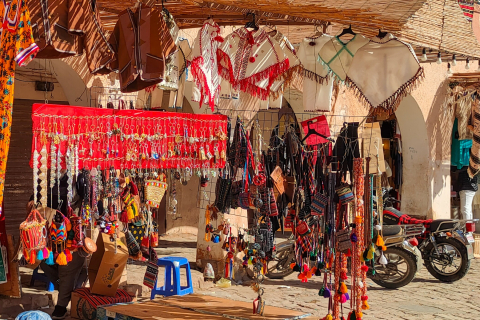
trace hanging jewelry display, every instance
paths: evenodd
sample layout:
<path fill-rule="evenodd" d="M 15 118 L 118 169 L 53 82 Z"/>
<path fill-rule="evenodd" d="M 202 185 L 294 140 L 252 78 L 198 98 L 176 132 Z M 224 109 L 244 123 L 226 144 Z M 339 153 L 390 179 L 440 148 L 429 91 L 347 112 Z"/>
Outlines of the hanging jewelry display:
<path fill-rule="evenodd" d="M 39 155 L 38 151 L 35 149 L 33 156 L 33 183 L 34 189 L 34 204 L 37 204 L 38 182 L 39 174 L 38 176 Z"/>
<path fill-rule="evenodd" d="M 73 181 L 74 163 L 74 156 L 71 147 L 69 147 L 66 154 L 66 159 L 67 173 L 66 171 L 67 177 L 67 192 L 68 190 L 67 199 L 67 205 L 69 208 L 73 199 Z"/>
<path fill-rule="evenodd" d="M 62 154 L 59 147 L 57 155 L 57 168 L 56 177 L 57 183 L 58 201 L 58 206 L 60 207 L 61 200 L 60 193 L 60 182 L 62 166 L 62 159 L 61 161 Z"/>
<path fill-rule="evenodd" d="M 50 152 L 50 185 L 49 185 L 51 197 L 51 203 L 53 203 L 53 190 L 56 180 L 56 172 L 57 168 L 56 163 L 57 163 L 56 158 L 57 154 L 56 153 L 56 148 L 53 138 L 52 140 Z"/>
<path fill-rule="evenodd" d="M 47 188 L 48 188 L 47 175 L 48 165 L 47 167 L 48 155 L 47 150 L 45 145 L 41 148 L 40 155 L 40 167 L 39 174 L 38 178 L 40 179 L 40 200 L 42 204 L 42 206 L 46 207 L 47 205 L 47 193 L 48 195 Z"/>

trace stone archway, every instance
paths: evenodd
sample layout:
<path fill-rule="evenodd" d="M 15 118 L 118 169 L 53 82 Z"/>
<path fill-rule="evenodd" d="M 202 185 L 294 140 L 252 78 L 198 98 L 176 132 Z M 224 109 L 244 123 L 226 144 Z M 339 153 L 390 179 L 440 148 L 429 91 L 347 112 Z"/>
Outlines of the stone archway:
<path fill-rule="evenodd" d="M 401 135 L 403 158 L 402 178 L 403 180 L 401 198 L 402 203 L 401 206 L 402 212 L 412 216 L 431 216 L 432 202 L 430 176 L 430 161 L 429 157 L 430 151 L 426 125 L 423 114 L 417 102 L 411 95 L 404 98 L 396 112 L 396 115 L 400 129 Z"/>

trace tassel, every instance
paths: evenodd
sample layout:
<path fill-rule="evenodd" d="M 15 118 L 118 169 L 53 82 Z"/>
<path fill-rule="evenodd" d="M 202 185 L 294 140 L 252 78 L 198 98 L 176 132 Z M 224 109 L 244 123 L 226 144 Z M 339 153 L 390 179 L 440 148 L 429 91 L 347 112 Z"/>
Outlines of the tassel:
<path fill-rule="evenodd" d="M 364 295 L 362 295 L 361 298 L 362 301 L 367 301 L 368 300 L 368 296 Z"/>
<path fill-rule="evenodd" d="M 134 212 L 132 208 L 134 206 L 129 206 L 126 211 L 127 215 L 127 217 L 128 221 L 129 221 L 135 218 Z"/>
<path fill-rule="evenodd" d="M 301 270 L 299 265 L 297 264 L 296 264 L 293 269 L 294 272 L 300 272 L 300 270 Z"/>
<path fill-rule="evenodd" d="M 36 260 L 36 255 L 35 250 L 31 250 L 33 251 L 30 251 L 30 258 L 29 260 L 30 264 L 35 264 Z"/>
<path fill-rule="evenodd" d="M 363 317 L 363 313 L 361 312 L 360 312 L 356 314 L 357 320 L 362 318 Z"/>
<path fill-rule="evenodd" d="M 326 287 L 323 293 L 323 297 L 326 298 L 327 298 L 331 297 L 331 293 L 329 289 L 327 288 Z"/>
<path fill-rule="evenodd" d="M 329 314 L 323 319 L 328 320 L 333 320 L 333 318 L 331 314 Z"/>
<path fill-rule="evenodd" d="M 356 243 L 358 241 L 357 237 L 355 233 L 352 233 L 350 237 L 351 238 L 351 242 Z"/>
<path fill-rule="evenodd" d="M 342 303 L 342 304 L 347 302 L 347 300 L 345 294 L 342 294 L 340 297 L 340 303 Z"/>
<path fill-rule="evenodd" d="M 347 249 L 347 252 L 345 254 L 346 257 L 350 257 L 352 255 L 351 250 L 352 249 Z"/>
<path fill-rule="evenodd" d="M 309 270 L 306 274 L 306 278 L 308 279 L 312 278 L 312 272 L 310 271 Z"/>
<path fill-rule="evenodd" d="M 385 246 L 383 246 L 381 247 L 382 251 L 386 251 L 387 249 L 387 247 Z"/>
<path fill-rule="evenodd" d="M 218 35 L 215 37 L 214 36 L 214 40 L 218 42 L 222 43 L 224 42 L 224 38 Z"/>
<path fill-rule="evenodd" d="M 370 308 L 367 301 L 365 301 L 367 300 L 363 301 L 362 305 L 361 309 L 362 307 L 362 310 L 369 310 Z"/>
<path fill-rule="evenodd" d="M 345 273 L 347 272 L 341 272 L 340 276 L 341 280 L 347 280 L 348 278 L 347 274 Z"/>
<path fill-rule="evenodd" d="M 374 257 L 375 250 L 372 244 L 369 249 L 367 255 L 367 259 L 365 260 L 372 260 Z"/>
<path fill-rule="evenodd" d="M 126 211 L 124 209 L 121 214 L 120 221 L 125 224 L 128 223 L 128 216 Z"/>
<path fill-rule="evenodd" d="M 59 254 L 56 260 L 56 263 L 59 265 L 67 265 L 67 263 L 66 256 L 64 252 L 63 252 Z"/>
<path fill-rule="evenodd" d="M 43 249 L 43 255 L 44 259 L 47 259 L 49 255 L 49 251 L 45 246 Z"/>
<path fill-rule="evenodd" d="M 321 271 L 318 267 L 315 271 L 315 276 L 321 276 Z"/>
<path fill-rule="evenodd" d="M 363 272 L 368 272 L 368 268 L 369 269 L 367 265 L 363 265 L 362 264 L 361 269 Z"/>
<path fill-rule="evenodd" d="M 376 241 L 376 245 L 377 247 L 381 247 L 385 245 L 383 238 L 380 236 L 382 235 L 378 235 Z"/>
<path fill-rule="evenodd" d="M 349 320 L 354 320 L 358 319 L 356 317 L 355 311 L 353 311 L 349 314 L 348 319 Z"/>
<path fill-rule="evenodd" d="M 342 316 L 341 315 L 340 320 L 344 320 L 346 319 Z"/>
<path fill-rule="evenodd" d="M 349 299 L 350 300 L 349 294 L 347 293 L 344 294 L 348 302 Z"/>
<path fill-rule="evenodd" d="M 48 265 L 52 265 L 56 264 L 54 262 L 53 252 L 49 250 L 48 258 L 45 263 Z"/>
<path fill-rule="evenodd" d="M 318 295 L 323 297 L 324 295 L 325 288 L 323 287 L 319 290 Z"/>
<path fill-rule="evenodd" d="M 380 258 L 379 261 L 380 264 L 384 265 L 388 264 L 388 261 L 383 253 L 382 253 Z"/>
<path fill-rule="evenodd" d="M 291 263 L 290 266 L 291 269 L 294 269 L 296 265 L 295 261 L 294 263 Z"/>
<path fill-rule="evenodd" d="M 67 263 L 72 261 L 72 255 L 70 250 L 66 249 L 65 251 Z"/>
<path fill-rule="evenodd" d="M 36 259 L 40 261 L 44 260 L 43 251 L 44 250 L 39 250 L 37 254 Z"/>
<path fill-rule="evenodd" d="M 359 279 L 357 283 L 357 284 L 359 288 L 363 288 L 364 286 L 363 282 Z"/>
<path fill-rule="evenodd" d="M 343 294 L 348 292 L 348 289 L 345 283 L 343 281 L 340 286 L 340 292 L 343 293 Z"/>

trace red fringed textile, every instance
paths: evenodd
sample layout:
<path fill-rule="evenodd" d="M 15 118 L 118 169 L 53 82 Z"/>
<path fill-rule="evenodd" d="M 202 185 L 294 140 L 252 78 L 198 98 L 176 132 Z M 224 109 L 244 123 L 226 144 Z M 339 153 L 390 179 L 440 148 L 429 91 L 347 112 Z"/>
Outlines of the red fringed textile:
<path fill-rule="evenodd" d="M 33 128 L 32 155 L 35 147 L 39 153 L 45 145 L 48 155 L 53 141 L 64 157 L 68 148 L 78 148 L 79 162 L 79 168 L 87 167 L 91 168 L 99 166 L 103 169 L 112 167 L 117 168 L 187 168 L 194 169 L 221 168 L 225 167 L 226 149 L 227 117 L 222 115 L 203 115 L 163 112 L 131 110 L 117 110 L 43 104 L 34 104 L 32 111 Z M 62 160 L 63 168 L 66 161 Z M 32 159 L 29 166 L 33 166 Z"/>

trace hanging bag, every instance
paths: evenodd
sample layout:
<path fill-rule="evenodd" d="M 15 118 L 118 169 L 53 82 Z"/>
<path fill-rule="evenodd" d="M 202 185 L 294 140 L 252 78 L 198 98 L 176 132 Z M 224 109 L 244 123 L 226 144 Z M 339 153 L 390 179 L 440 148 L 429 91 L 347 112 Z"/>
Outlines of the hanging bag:
<path fill-rule="evenodd" d="M 159 208 L 161 202 L 163 198 L 168 187 L 168 185 L 165 181 L 151 180 L 146 180 L 145 183 L 145 200 L 146 204 L 152 207 Z"/>
<path fill-rule="evenodd" d="M 239 206 L 243 209 L 249 209 L 253 206 L 254 206 L 253 202 L 250 196 L 249 184 L 248 180 L 249 176 L 247 172 L 248 170 L 248 161 L 246 161 L 245 164 L 243 181 L 244 187 L 243 191 L 239 195 L 239 200 L 238 198 Z"/>
<path fill-rule="evenodd" d="M 41 215 L 38 210 L 34 209 L 30 213 L 25 221 L 21 223 L 20 228 L 20 233 L 21 245 L 23 249 L 23 253 L 26 261 L 30 264 L 35 264 L 36 260 L 42 260 L 47 258 L 49 254 L 48 250 L 46 248 L 46 238 L 47 236 L 46 221 Z"/>
<path fill-rule="evenodd" d="M 337 231 L 336 236 L 336 237 L 338 244 L 338 250 L 341 252 L 347 252 L 347 251 L 352 249 L 352 245 L 350 235 L 350 229 L 348 224 L 346 211 L 344 206 L 342 206 L 341 211 L 341 216 L 340 223 L 339 221 L 340 226 L 345 226 L 345 227 Z"/>
<path fill-rule="evenodd" d="M 354 201 L 355 198 L 351 189 L 350 186 L 346 185 L 339 186 L 341 187 L 336 188 L 336 192 L 339 198 L 339 202 L 343 205 L 345 205 L 349 203 Z"/>
<path fill-rule="evenodd" d="M 325 195 L 323 195 L 319 190 L 314 197 L 312 201 L 311 208 L 311 214 L 315 216 L 322 215 L 326 214 L 325 213 L 329 198 Z"/>

